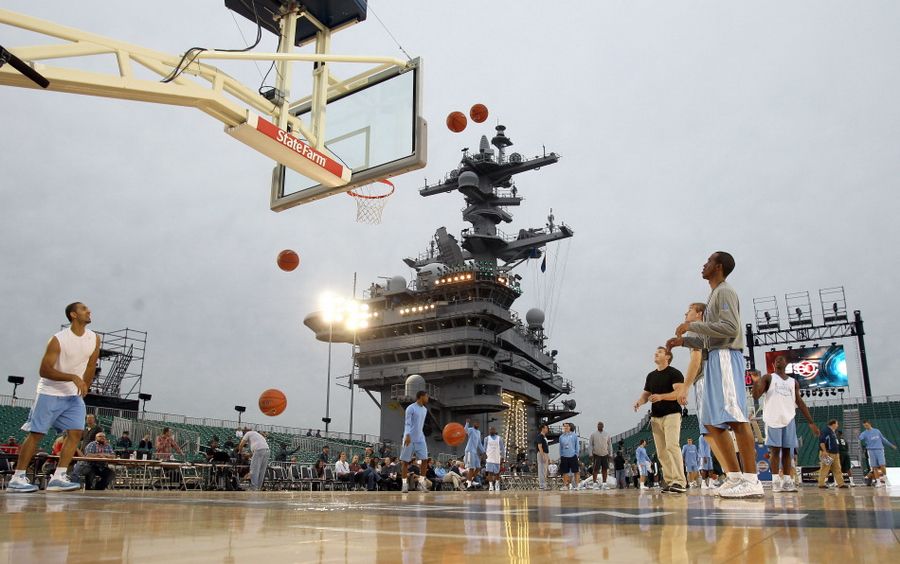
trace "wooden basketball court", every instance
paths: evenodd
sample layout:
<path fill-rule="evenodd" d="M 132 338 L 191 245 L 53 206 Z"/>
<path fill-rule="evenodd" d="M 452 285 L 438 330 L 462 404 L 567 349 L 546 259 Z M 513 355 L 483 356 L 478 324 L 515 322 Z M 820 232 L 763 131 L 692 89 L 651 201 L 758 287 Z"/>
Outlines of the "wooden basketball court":
<path fill-rule="evenodd" d="M 758 501 L 725 500 L 695 492 L 679 497 L 633 490 L 593 492 L 439 492 L 435 493 L 295 492 L 107 492 L 8 494 L 0 496 L 3 526 L 0 530 L 0 561 L 13 563 L 100 562 L 505 562 L 803 562 L 895 562 L 900 552 L 896 526 L 900 525 L 900 490 L 864 488 L 822 491 L 808 487 L 798 494 L 769 495 Z"/>

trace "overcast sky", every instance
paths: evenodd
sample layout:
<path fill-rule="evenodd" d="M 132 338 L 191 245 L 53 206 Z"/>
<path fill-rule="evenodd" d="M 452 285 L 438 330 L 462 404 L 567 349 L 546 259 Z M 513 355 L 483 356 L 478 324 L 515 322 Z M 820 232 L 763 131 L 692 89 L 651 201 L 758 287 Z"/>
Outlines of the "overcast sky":
<path fill-rule="evenodd" d="M 738 260 L 731 282 L 741 295 L 744 322 L 753 321 L 752 297 L 777 295 L 783 311 L 785 292 L 810 290 L 816 312 L 818 288 L 845 285 L 849 308 L 863 311 L 874 394 L 900 394 L 900 361 L 888 344 L 897 339 L 900 182 L 900 4 L 893 2 L 568 2 L 558 11 L 545 1 L 425 2 L 379 0 L 370 4 L 410 54 L 425 59 L 425 111 L 430 124 L 428 168 L 398 178 L 381 227 L 356 225 L 353 200 L 343 195 L 277 214 L 268 210 L 271 162 L 223 133 L 223 125 L 195 109 L 0 87 L 0 293 L 6 301 L 0 370 L 28 377 L 22 395 L 31 398 L 47 337 L 59 329 L 66 303 L 81 299 L 94 310 L 94 330 L 134 328 L 150 332 L 143 385 L 154 411 L 232 418 L 234 404 L 245 404 L 251 421 L 317 428 L 324 413 L 326 349 L 301 322 L 325 289 L 350 295 L 354 270 L 363 288 L 379 276 L 410 275 L 400 258 L 421 253 L 439 225 L 457 233 L 463 226 L 459 194 L 420 198 L 418 188 L 457 165 L 461 147 L 472 147 L 500 119 L 519 152 L 535 155 L 543 146 L 564 156 L 559 164 L 518 177 L 519 194 L 527 197 L 510 230 L 542 226 L 549 210 L 576 230 L 567 247 L 551 248 L 546 276 L 523 266 L 524 293 L 514 308 L 547 307 L 551 341 L 563 373 L 574 381 L 580 426 L 603 419 L 612 433 L 626 430 L 640 418 L 629 407 L 640 393 L 655 348 L 669 337 L 690 301 L 705 301 L 709 290 L 699 271 L 711 251 L 728 249 Z M 179 53 L 192 46 L 231 48 L 245 45 L 230 13 L 221 2 L 156 2 L 151 9 L 110 9 L 109 2 L 38 2 L 7 0 L 3 7 L 166 52 Z M 333 37 L 335 53 L 401 55 L 390 38 L 372 18 Z M 443 126 L 446 114 L 480 101 L 493 116 L 484 125 L 453 135 Z M 282 416 L 267 419 L 254 407 L 259 393 L 269 387 L 284 389 L 290 405 Z M 362 392 L 356 398 L 355 432 L 378 433 L 377 409 Z M 347 430 L 349 391 L 332 390 L 333 429 Z M 255 89 L 261 80 L 253 63 L 221 63 L 221 67 Z M 275 255 L 286 247 L 301 253 L 302 266 L 290 275 L 275 268 Z M 0 41 L 6 48 L 40 43 L 32 36 L 0 25 Z M 349 346 L 335 346 L 335 375 L 349 371 Z M 297 68 L 297 95 L 308 93 L 308 67 Z M 858 362 L 851 363 L 851 387 L 860 390 Z M 246 39 L 255 37 L 255 26 L 238 18 Z M 267 33 L 259 49 L 275 50 L 275 37 Z M 113 57 L 89 65 L 114 72 Z M 688 355 L 676 351 L 675 366 L 684 369 Z M 848 357 L 855 359 L 855 342 L 847 341 Z"/>

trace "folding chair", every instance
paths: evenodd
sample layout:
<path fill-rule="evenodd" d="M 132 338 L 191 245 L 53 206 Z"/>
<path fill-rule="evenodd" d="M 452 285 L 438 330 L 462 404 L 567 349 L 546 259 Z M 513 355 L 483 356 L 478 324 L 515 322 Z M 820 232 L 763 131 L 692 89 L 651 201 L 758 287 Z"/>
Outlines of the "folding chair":
<path fill-rule="evenodd" d="M 343 485 L 342 483 L 338 483 L 335 477 L 333 469 L 331 466 L 326 466 L 324 473 L 324 487 L 332 490 L 334 492 L 336 485 Z"/>
<path fill-rule="evenodd" d="M 322 482 L 319 478 L 314 476 L 312 466 L 305 465 L 300 468 L 300 473 L 302 484 L 302 486 L 309 486 L 310 493 L 313 490 L 314 486 L 319 485 L 321 488 Z"/>
<path fill-rule="evenodd" d="M 288 480 L 288 489 L 292 490 L 296 490 L 301 489 L 302 485 L 302 480 L 300 474 L 300 468 L 296 465 L 291 465 L 287 468 Z"/>
<path fill-rule="evenodd" d="M 8 482 L 14 474 L 14 469 L 9 458 L 4 457 L 0 459 L 0 489 L 5 489 Z"/>
<path fill-rule="evenodd" d="M 287 488 L 288 480 L 285 472 L 285 468 L 280 465 L 276 465 L 272 467 L 272 483 L 273 489 L 283 490 Z"/>
<path fill-rule="evenodd" d="M 204 477 L 201 475 L 196 467 L 192 465 L 185 465 L 180 468 L 182 481 L 181 488 L 186 491 L 192 489 L 203 489 Z"/>

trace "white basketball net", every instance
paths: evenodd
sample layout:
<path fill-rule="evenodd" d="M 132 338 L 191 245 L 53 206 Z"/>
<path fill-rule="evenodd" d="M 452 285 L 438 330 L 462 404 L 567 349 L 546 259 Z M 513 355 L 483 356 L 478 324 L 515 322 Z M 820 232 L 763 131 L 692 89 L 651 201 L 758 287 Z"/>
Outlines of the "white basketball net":
<path fill-rule="evenodd" d="M 387 202 L 388 197 L 392 195 L 395 189 L 394 185 L 389 181 L 384 179 L 380 179 L 367 184 L 359 185 L 346 193 L 354 198 L 357 204 L 357 213 L 356 222 L 366 224 L 380 224 L 383 210 Z"/>

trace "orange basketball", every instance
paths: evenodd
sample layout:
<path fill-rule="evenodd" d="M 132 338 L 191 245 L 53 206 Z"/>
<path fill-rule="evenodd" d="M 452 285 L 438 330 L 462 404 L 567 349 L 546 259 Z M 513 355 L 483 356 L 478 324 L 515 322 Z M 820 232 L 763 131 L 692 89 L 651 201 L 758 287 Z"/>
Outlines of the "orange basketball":
<path fill-rule="evenodd" d="M 447 127 L 452 131 L 457 133 L 463 131 L 467 125 L 467 118 L 462 112 L 454 111 L 449 114 L 446 121 Z"/>
<path fill-rule="evenodd" d="M 489 113 L 487 107 L 484 105 L 479 103 L 472 106 L 469 115 L 473 122 L 480 123 L 484 122 L 488 117 Z"/>
<path fill-rule="evenodd" d="M 285 394 L 281 391 L 276 389 L 268 389 L 261 394 L 258 404 L 262 413 L 268 416 L 276 416 L 281 414 L 286 408 L 287 402 Z"/>
<path fill-rule="evenodd" d="M 292 250 L 287 249 L 280 252 L 277 257 L 277 264 L 280 269 L 286 272 L 294 271 L 300 264 L 300 259 L 298 254 Z"/>
<path fill-rule="evenodd" d="M 459 446 L 465 442 L 467 438 L 467 434 L 464 426 L 456 422 L 451 422 L 445 426 L 442 433 L 444 442 L 450 446 Z"/>

